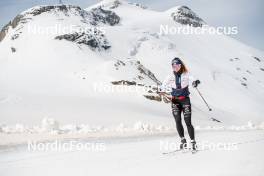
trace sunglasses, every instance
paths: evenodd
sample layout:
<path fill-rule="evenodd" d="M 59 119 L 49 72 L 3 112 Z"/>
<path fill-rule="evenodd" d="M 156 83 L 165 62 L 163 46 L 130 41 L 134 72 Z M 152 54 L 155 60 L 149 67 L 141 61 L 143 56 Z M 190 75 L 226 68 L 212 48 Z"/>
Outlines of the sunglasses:
<path fill-rule="evenodd" d="M 172 64 L 172 67 L 176 67 L 174 68 L 181 66 L 181 64 Z"/>

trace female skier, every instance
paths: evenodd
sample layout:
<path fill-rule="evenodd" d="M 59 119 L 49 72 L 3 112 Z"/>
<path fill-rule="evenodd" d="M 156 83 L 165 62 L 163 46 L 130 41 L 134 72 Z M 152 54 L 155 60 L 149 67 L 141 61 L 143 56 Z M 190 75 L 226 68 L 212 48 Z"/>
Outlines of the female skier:
<path fill-rule="evenodd" d="M 196 150 L 196 146 L 194 129 L 191 120 L 191 115 L 192 111 L 191 108 L 191 104 L 189 95 L 190 93 L 188 88 L 190 80 L 193 80 L 184 64 L 180 59 L 176 57 L 176 58 L 173 59 L 171 63 L 172 67 L 172 74 L 167 77 L 164 81 L 162 85 L 162 91 L 161 95 L 165 95 L 165 92 L 170 92 L 171 96 L 171 101 L 172 113 L 176 122 L 176 127 L 179 135 L 181 139 L 180 149 L 185 149 L 187 148 L 187 144 L 186 140 L 184 136 L 184 130 L 181 119 L 181 114 L 183 111 L 184 120 L 186 124 L 189 136 L 191 140 L 191 148 L 192 150 Z M 197 87 L 200 82 L 199 80 L 196 80 L 192 82 L 192 87 Z"/>

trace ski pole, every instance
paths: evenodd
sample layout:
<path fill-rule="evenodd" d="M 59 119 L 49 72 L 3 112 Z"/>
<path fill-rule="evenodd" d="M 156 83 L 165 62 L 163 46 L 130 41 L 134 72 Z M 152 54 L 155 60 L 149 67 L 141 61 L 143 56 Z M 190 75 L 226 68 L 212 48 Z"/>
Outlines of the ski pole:
<path fill-rule="evenodd" d="M 197 87 L 194 88 L 198 91 L 198 92 L 201 97 L 208 108 L 210 112 L 211 111 L 213 110 L 211 109 L 206 101 Z"/>

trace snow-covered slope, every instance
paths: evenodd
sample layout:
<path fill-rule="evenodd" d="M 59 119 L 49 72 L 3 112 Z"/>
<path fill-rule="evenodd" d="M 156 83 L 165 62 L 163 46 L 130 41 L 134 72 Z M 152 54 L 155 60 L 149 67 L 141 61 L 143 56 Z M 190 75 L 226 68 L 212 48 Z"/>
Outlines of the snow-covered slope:
<path fill-rule="evenodd" d="M 104 125 L 109 126 L 121 123 L 133 123 L 137 121 L 143 121 L 147 123 L 162 124 L 174 126 L 174 122 L 171 116 L 169 104 L 147 99 L 145 95 L 158 96 L 154 93 L 148 92 L 142 90 L 138 92 L 121 92 L 116 89 L 112 91 L 97 91 L 96 85 L 104 86 L 104 89 L 123 87 L 117 84 L 124 81 L 130 85 L 122 86 L 133 88 L 135 84 L 146 85 L 158 85 L 171 70 L 169 61 L 176 56 L 182 58 L 195 77 L 200 79 L 202 83 L 199 88 L 208 102 L 212 107 L 213 111 L 209 113 L 196 91 L 191 88 L 194 124 L 203 126 L 219 124 L 210 120 L 211 116 L 223 122 L 219 125 L 245 124 L 248 120 L 254 123 L 263 122 L 264 80 L 264 53 L 241 43 L 227 36 L 206 34 L 200 35 L 171 34 L 165 35 L 160 33 L 160 25 L 167 25 L 177 27 L 193 24 L 193 27 L 202 27 L 205 22 L 187 7 L 176 7 L 163 12 L 158 12 L 141 5 L 118 0 L 112 1 L 107 0 L 95 5 L 84 10 L 77 6 L 69 5 L 39 6 L 27 10 L 21 13 L 0 32 L 0 123 L 9 124 L 22 123 L 29 124 L 38 124 L 43 117 L 53 118 L 63 123 L 85 123 L 93 125 Z M 70 31 L 62 31 L 66 28 Z M 35 29 L 40 31 L 34 33 Z"/>

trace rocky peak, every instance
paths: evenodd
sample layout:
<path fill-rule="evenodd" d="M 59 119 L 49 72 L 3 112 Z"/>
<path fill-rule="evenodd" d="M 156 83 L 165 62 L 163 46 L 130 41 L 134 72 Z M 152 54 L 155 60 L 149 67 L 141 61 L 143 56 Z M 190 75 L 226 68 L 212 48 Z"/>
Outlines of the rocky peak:
<path fill-rule="evenodd" d="M 31 8 L 23 12 L 22 11 L 22 15 L 30 14 L 34 16 L 39 15 L 46 12 L 54 12 L 54 13 L 58 12 L 62 12 L 66 15 L 69 15 L 69 13 L 73 13 L 78 14 L 82 13 L 83 10 L 78 6 L 72 5 L 67 5 L 61 4 L 63 5 L 52 5 L 38 6 Z"/>
<path fill-rule="evenodd" d="M 100 7 L 98 8 L 94 8 L 89 11 L 89 12 L 91 15 L 93 19 L 92 21 L 93 25 L 95 25 L 101 22 L 101 23 L 108 24 L 112 26 L 119 23 L 120 21 L 120 17 L 114 12 L 109 10 L 105 10 Z"/>
<path fill-rule="evenodd" d="M 35 16 L 40 15 L 44 13 L 53 13 L 64 12 L 62 13 L 66 16 L 69 16 L 70 14 L 79 15 L 83 17 L 84 18 L 86 11 L 82 9 L 78 6 L 70 5 L 50 5 L 46 6 L 36 6 L 29 9 L 19 14 L 11 21 L 2 28 L 0 32 L 0 41 L 2 41 L 5 37 L 10 27 L 11 28 L 15 28 L 20 24 L 24 24 L 29 22 Z"/>
<path fill-rule="evenodd" d="M 119 23 L 120 19 L 120 17 L 113 12 L 109 10 L 105 10 L 101 8 L 95 8 L 88 11 L 87 11 L 83 9 L 78 6 L 72 5 L 50 5 L 46 6 L 36 6 L 29 9 L 16 16 L 15 18 L 6 25 L 4 26 L 0 32 L 0 41 L 2 41 L 5 37 L 8 32 L 9 28 L 15 28 L 19 25 L 22 24 L 21 28 L 23 28 L 23 24 L 25 24 L 32 20 L 34 16 L 43 15 L 47 13 L 50 14 L 54 14 L 56 15 L 60 13 L 66 17 L 75 16 L 79 16 L 81 21 L 81 22 L 93 25 L 105 24 L 113 26 L 114 25 Z"/>
<path fill-rule="evenodd" d="M 188 7 L 186 6 L 180 6 L 175 9 L 169 11 L 172 13 L 170 14 L 174 21 L 175 21 L 181 24 L 188 25 L 195 27 L 201 27 L 205 24 L 206 24 L 201 18 Z"/>
<path fill-rule="evenodd" d="M 93 30 L 79 31 L 69 34 L 66 34 L 55 37 L 55 39 L 60 40 L 65 40 L 70 41 L 76 43 L 80 45 L 85 45 L 90 47 L 90 49 L 98 51 L 105 50 L 109 49 L 111 47 L 105 36 L 101 31 L 94 29 L 94 32 Z"/>

